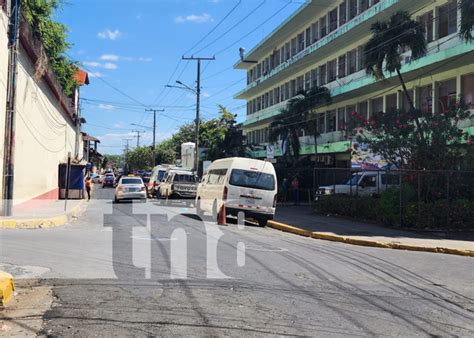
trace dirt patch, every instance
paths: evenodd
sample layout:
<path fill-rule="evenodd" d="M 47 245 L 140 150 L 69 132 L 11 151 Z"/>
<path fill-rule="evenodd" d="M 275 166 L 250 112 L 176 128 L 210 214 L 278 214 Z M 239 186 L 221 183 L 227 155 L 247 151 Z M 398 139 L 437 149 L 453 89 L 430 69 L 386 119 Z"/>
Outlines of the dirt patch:
<path fill-rule="evenodd" d="M 52 307 L 53 296 L 51 287 L 40 285 L 38 282 L 21 280 L 16 286 L 16 294 L 7 306 L 2 310 L 0 310 L 0 336 L 17 337 L 36 337 L 38 332 L 41 330 L 43 322 L 43 314 Z"/>

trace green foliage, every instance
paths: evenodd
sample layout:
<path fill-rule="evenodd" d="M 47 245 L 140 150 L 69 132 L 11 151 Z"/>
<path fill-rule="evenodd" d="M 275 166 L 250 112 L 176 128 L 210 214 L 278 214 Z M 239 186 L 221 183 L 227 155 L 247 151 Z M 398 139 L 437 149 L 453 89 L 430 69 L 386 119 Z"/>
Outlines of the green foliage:
<path fill-rule="evenodd" d="M 126 153 L 126 159 L 128 166 L 129 170 L 151 170 L 153 165 L 153 156 L 151 147 L 147 146 L 139 147 L 132 149 Z"/>
<path fill-rule="evenodd" d="M 387 190 L 382 193 L 378 201 L 378 207 L 377 216 L 378 220 L 385 224 L 393 226 L 400 224 L 400 197 L 401 197 L 403 203 L 411 202 L 414 200 L 416 192 L 413 188 L 409 185 L 404 184 L 402 187 L 401 196 L 400 195 L 400 189 L 396 188 L 391 188 Z"/>
<path fill-rule="evenodd" d="M 401 167 L 412 169 L 427 169 L 431 170 L 456 169 L 460 159 L 461 144 L 472 141 L 469 137 L 460 127 L 461 122 L 468 120 L 472 115 L 462 102 L 453 104 L 442 112 L 436 113 L 413 110 L 406 112 L 398 110 L 376 113 L 368 120 L 356 112 L 352 112 L 348 125 L 348 130 L 359 142 L 367 143 L 373 152 L 381 155 L 384 159 Z"/>
<path fill-rule="evenodd" d="M 474 40 L 473 32 L 474 24 L 474 2 L 471 0 L 461 0 L 460 4 L 461 14 L 460 32 L 459 33 L 460 37 L 466 42 L 473 42 Z"/>
<path fill-rule="evenodd" d="M 162 141 L 160 144 L 157 145 L 155 153 L 156 157 L 156 163 L 159 164 L 174 164 L 176 161 L 176 153 L 174 145 L 171 139 L 170 139 Z"/>
<path fill-rule="evenodd" d="M 66 26 L 53 20 L 54 12 L 59 9 L 61 2 L 57 0 L 21 0 L 22 13 L 27 22 L 32 26 L 34 34 L 42 43 L 47 59 L 42 62 L 47 62 L 56 76 L 66 95 L 71 95 L 77 85 L 74 78 L 74 73 L 77 68 L 76 64 L 70 61 L 64 54 L 71 46 L 67 41 L 67 30 Z M 46 65 L 42 65 L 39 67 L 46 67 Z"/>
<path fill-rule="evenodd" d="M 109 161 L 114 162 L 114 167 L 120 167 L 121 165 L 121 161 L 122 159 L 120 155 L 112 155 L 108 154 L 110 155 L 104 155 L 104 157 L 101 166 L 104 170 L 106 168 L 107 164 Z"/>

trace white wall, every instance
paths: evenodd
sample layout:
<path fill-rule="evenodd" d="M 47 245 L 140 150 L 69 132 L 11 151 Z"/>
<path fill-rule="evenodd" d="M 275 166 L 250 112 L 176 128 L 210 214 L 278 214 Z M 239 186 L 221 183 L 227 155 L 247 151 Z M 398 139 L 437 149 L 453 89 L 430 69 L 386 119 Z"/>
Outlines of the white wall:
<path fill-rule="evenodd" d="M 8 37 L 7 33 L 8 27 L 8 19 L 5 13 L 0 8 L 0 200 L 2 199 L 1 194 L 3 183 L 3 160 L 4 152 L 3 145 L 5 125 L 6 101 L 6 95 L 8 59 Z"/>
<path fill-rule="evenodd" d="M 68 151 L 74 157 L 75 135 L 74 125 L 61 107 L 44 80 L 36 81 L 34 77 L 34 67 L 24 50 L 20 47 L 20 53 L 18 70 L 16 127 L 15 162 L 14 205 L 18 204 L 47 193 L 53 192 L 58 186 L 58 165 L 67 160 Z"/>

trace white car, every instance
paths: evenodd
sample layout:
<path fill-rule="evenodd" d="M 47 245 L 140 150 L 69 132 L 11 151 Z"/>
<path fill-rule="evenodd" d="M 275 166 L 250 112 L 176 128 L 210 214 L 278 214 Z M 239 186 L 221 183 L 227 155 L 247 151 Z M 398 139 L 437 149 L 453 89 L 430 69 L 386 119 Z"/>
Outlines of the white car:
<path fill-rule="evenodd" d="M 165 181 L 161 183 L 159 187 L 160 191 L 160 197 L 163 198 L 190 199 L 194 200 L 196 197 L 197 183 L 197 179 L 194 173 L 189 171 L 179 170 L 171 170 L 166 177 Z"/>
<path fill-rule="evenodd" d="M 245 218 L 257 220 L 260 226 L 265 226 L 269 220 L 273 219 L 275 213 L 277 192 L 277 180 L 275 170 L 271 162 L 253 159 L 243 158 L 226 158 L 228 159 L 217 160 L 211 164 L 198 187 L 196 201 L 196 210 L 198 215 L 202 216 L 204 212 L 212 213 L 213 219 L 217 219 L 219 213 L 224 203 L 226 208 L 226 215 L 238 216 L 241 211 L 245 214 Z"/>
<path fill-rule="evenodd" d="M 147 198 L 147 193 L 145 185 L 140 177 L 132 176 L 125 176 L 120 179 L 115 190 L 115 195 L 114 200 L 116 203 L 125 200 L 139 200 L 145 202 Z"/>
<path fill-rule="evenodd" d="M 400 176 L 396 172 L 374 171 L 360 171 L 352 174 L 351 178 L 346 182 L 342 184 L 337 184 L 325 186 L 321 186 L 316 192 L 315 199 L 316 201 L 324 196 L 337 194 L 355 196 L 372 196 L 377 195 L 386 190 L 392 187 L 399 187 L 400 183 Z"/>

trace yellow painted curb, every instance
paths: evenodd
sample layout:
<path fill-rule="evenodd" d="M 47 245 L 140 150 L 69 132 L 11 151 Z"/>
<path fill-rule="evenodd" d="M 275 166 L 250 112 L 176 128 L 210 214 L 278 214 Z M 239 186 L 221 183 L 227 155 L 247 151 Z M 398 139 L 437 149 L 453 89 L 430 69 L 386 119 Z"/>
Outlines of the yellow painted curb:
<path fill-rule="evenodd" d="M 13 278 L 13 276 L 7 273 L 0 271 L 0 307 L 4 307 L 11 299 L 13 295 L 13 293 L 15 289 Z"/>
<path fill-rule="evenodd" d="M 439 253 L 463 256 L 474 257 L 474 251 L 436 247 L 426 247 L 407 245 L 396 243 L 385 243 L 381 242 L 357 239 L 354 238 L 327 234 L 318 232 L 314 232 L 286 224 L 274 221 L 269 221 L 268 226 L 275 229 L 307 237 L 323 240 L 338 242 L 354 245 L 370 247 L 374 247 L 392 249 L 423 252 Z"/>
<path fill-rule="evenodd" d="M 19 220 L 12 219 L 0 220 L 0 229 L 41 229 L 57 227 L 65 225 L 67 222 L 73 218 L 77 218 L 83 211 L 83 207 L 85 203 L 83 199 L 79 204 L 65 214 L 53 217 L 40 219 L 17 219 Z"/>

